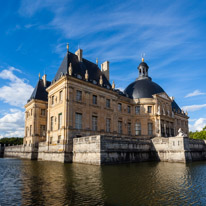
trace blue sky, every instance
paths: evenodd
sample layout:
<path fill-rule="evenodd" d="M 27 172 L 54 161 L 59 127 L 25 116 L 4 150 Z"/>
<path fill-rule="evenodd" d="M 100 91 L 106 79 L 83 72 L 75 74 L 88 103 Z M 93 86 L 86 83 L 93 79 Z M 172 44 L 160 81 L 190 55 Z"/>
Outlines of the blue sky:
<path fill-rule="evenodd" d="M 149 66 L 149 74 L 155 82 L 162 86 L 169 96 L 173 96 L 180 107 L 188 111 L 190 118 L 190 130 L 200 130 L 206 123 L 206 30 L 206 1 L 186 0 L 173 1 L 165 0 L 148 0 L 128 1 L 114 0 L 76 1 L 56 0 L 25 0 L 13 1 L 1 1 L 0 13 L 0 136 L 24 136 L 24 106 L 37 82 L 39 73 L 47 73 L 48 80 L 52 80 L 66 52 L 66 43 L 69 42 L 70 51 L 74 52 L 79 48 L 83 48 L 83 56 L 93 62 L 98 58 L 100 63 L 106 60 L 110 60 L 110 79 L 115 81 L 116 87 L 123 89 L 138 76 L 137 67 L 141 60 L 141 54 L 145 52 L 145 60 Z"/>

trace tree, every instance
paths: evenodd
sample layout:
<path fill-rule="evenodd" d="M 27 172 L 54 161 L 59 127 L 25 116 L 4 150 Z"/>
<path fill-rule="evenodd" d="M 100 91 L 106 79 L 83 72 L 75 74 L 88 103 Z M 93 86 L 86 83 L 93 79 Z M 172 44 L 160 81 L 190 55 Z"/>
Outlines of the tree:
<path fill-rule="evenodd" d="M 195 139 L 202 139 L 206 140 L 206 126 L 201 130 L 203 131 L 198 132 L 200 131 L 193 132 L 189 132 L 189 137 Z"/>
<path fill-rule="evenodd" d="M 3 145 L 4 145 L 4 144 L 8 146 L 9 145 L 19 145 L 23 144 L 23 138 L 19 137 L 17 137 L 5 138 L 7 137 L 0 139 L 0 144 Z"/>

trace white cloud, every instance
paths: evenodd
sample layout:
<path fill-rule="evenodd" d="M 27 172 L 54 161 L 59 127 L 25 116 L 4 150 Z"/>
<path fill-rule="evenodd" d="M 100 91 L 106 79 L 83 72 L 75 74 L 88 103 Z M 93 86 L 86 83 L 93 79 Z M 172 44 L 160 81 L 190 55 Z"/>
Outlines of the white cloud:
<path fill-rule="evenodd" d="M 185 111 L 190 111 L 191 112 L 199 110 L 203 108 L 206 108 L 206 104 L 201 104 L 203 105 L 196 105 L 184 106 L 181 108 Z"/>
<path fill-rule="evenodd" d="M 189 124 L 189 130 L 194 132 L 195 131 L 201 131 L 203 128 L 204 127 L 206 126 L 206 118 L 200 118 L 198 119 L 197 119 L 193 125 L 191 124 Z"/>
<path fill-rule="evenodd" d="M 193 92 L 186 95 L 185 98 L 196 96 L 201 95 L 205 95 L 206 93 L 201 92 L 198 90 L 197 90 L 193 91 Z"/>
<path fill-rule="evenodd" d="M 9 67 L 8 69 L 5 69 L 0 72 L 0 78 L 5 80 L 9 80 L 6 85 L 0 88 L 0 100 L 13 106 L 22 107 L 24 106 L 26 102 L 29 98 L 33 90 L 33 87 L 27 83 L 26 84 L 25 80 L 18 77 L 14 74 L 14 71 L 21 72 L 21 71 L 13 67 Z"/>
<path fill-rule="evenodd" d="M 24 135 L 24 112 L 20 110 L 16 109 L 10 109 L 10 112 L 6 114 L 1 118 L 0 119 L 0 138 L 5 137 L 23 137 Z"/>

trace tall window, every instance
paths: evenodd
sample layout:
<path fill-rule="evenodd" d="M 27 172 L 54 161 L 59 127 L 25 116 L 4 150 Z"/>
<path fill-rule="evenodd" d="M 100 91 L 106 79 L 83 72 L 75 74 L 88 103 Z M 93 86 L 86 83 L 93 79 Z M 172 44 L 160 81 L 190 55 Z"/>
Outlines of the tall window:
<path fill-rule="evenodd" d="M 136 106 L 135 109 L 135 114 L 140 114 L 140 106 Z"/>
<path fill-rule="evenodd" d="M 110 127 L 111 121 L 108 117 L 106 120 L 106 132 L 110 132 Z"/>
<path fill-rule="evenodd" d="M 54 121 L 54 117 L 52 115 L 51 120 L 51 129 L 50 127 L 51 131 L 53 131 Z"/>
<path fill-rule="evenodd" d="M 148 106 L 148 113 L 152 113 L 152 106 Z"/>
<path fill-rule="evenodd" d="M 148 123 L 148 135 L 153 135 L 153 124 L 152 123 Z"/>
<path fill-rule="evenodd" d="M 61 138 L 61 134 L 60 136 L 59 134 L 57 143 L 60 143 Z"/>
<path fill-rule="evenodd" d="M 122 121 L 118 121 L 118 133 L 121 134 L 122 134 Z"/>
<path fill-rule="evenodd" d="M 45 109 L 41 109 L 41 115 L 44 116 L 46 115 L 46 110 Z"/>
<path fill-rule="evenodd" d="M 129 122 L 127 126 L 128 128 L 128 135 L 131 135 L 131 123 Z"/>
<path fill-rule="evenodd" d="M 63 97 L 62 99 L 63 92 L 61 90 L 59 93 L 59 101 L 62 101 Z"/>
<path fill-rule="evenodd" d="M 51 97 L 52 101 L 53 102 L 51 102 L 53 106 L 54 102 L 54 96 Z"/>
<path fill-rule="evenodd" d="M 76 101 L 82 101 L 82 91 L 77 90 L 76 95 Z"/>
<path fill-rule="evenodd" d="M 30 136 L 32 136 L 32 125 L 30 125 Z"/>
<path fill-rule="evenodd" d="M 29 133 L 28 134 L 29 129 L 30 128 L 26 127 L 26 137 L 27 137 Z"/>
<path fill-rule="evenodd" d="M 118 111 L 122 111 L 122 104 L 120 103 L 118 103 Z"/>
<path fill-rule="evenodd" d="M 141 135 L 141 123 L 135 123 L 135 135 Z"/>
<path fill-rule="evenodd" d="M 93 104 L 97 104 L 97 96 L 95 95 L 93 95 Z"/>
<path fill-rule="evenodd" d="M 106 107 L 109 108 L 110 108 L 110 99 L 106 99 Z"/>
<path fill-rule="evenodd" d="M 40 136 L 46 136 L 46 126 L 44 125 L 40 125 Z"/>
<path fill-rule="evenodd" d="M 58 129 L 61 129 L 62 125 L 62 113 L 59 113 L 58 116 Z"/>
<path fill-rule="evenodd" d="M 78 129 L 82 129 L 82 114 L 80 113 L 76 113 L 75 116 L 75 128 Z"/>
<path fill-rule="evenodd" d="M 131 113 L 131 107 L 129 106 L 127 107 L 128 113 Z"/>
<path fill-rule="evenodd" d="M 97 116 L 92 116 L 92 129 L 93 131 L 97 131 Z"/>

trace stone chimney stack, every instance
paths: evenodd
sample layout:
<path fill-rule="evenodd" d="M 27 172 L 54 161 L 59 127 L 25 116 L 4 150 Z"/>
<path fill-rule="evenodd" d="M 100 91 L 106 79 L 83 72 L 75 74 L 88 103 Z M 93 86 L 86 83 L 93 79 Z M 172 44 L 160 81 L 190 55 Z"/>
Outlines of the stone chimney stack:
<path fill-rule="evenodd" d="M 108 81 L 109 81 L 109 61 L 105 61 L 105 62 L 101 64 L 101 72 L 104 74 Z"/>
<path fill-rule="evenodd" d="M 82 49 L 78 49 L 75 53 L 78 57 L 79 62 L 82 62 L 83 50 Z"/>
<path fill-rule="evenodd" d="M 48 75 L 44 74 L 42 77 L 43 83 L 45 88 L 47 86 L 47 82 L 46 77 Z"/>

